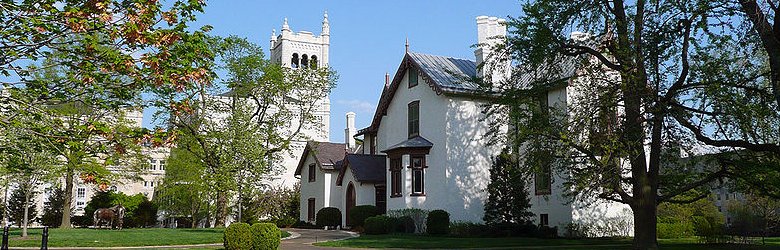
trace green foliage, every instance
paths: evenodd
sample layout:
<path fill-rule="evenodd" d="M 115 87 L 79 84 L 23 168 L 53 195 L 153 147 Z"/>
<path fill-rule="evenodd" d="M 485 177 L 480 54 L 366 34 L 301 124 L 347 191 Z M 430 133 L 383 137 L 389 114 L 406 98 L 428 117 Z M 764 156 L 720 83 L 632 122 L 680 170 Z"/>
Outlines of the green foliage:
<path fill-rule="evenodd" d="M 379 215 L 377 216 L 373 216 L 365 219 L 363 227 L 364 227 L 364 233 L 369 235 L 384 234 L 392 233 L 395 229 L 397 224 L 398 224 L 398 220 L 394 218 L 383 215 Z"/>
<path fill-rule="evenodd" d="M 680 238 L 691 237 L 695 235 L 702 236 L 710 232 L 709 226 L 709 222 L 705 225 L 700 222 L 698 224 L 693 221 L 697 216 L 719 224 L 723 224 L 724 220 L 723 216 L 716 207 L 712 197 L 707 198 L 701 199 L 694 202 L 685 204 L 665 203 L 659 205 L 657 213 L 658 222 L 657 227 L 658 238 Z M 686 194 L 679 197 L 681 199 L 688 199 L 693 197 Z M 700 230 L 702 235 L 695 234 Z M 701 226 L 697 229 L 695 227 L 696 225 Z"/>
<path fill-rule="evenodd" d="M 396 218 L 397 222 L 395 232 L 404 233 L 415 233 L 416 228 L 414 218 L 413 220 L 411 216 L 404 216 Z M 391 217 L 394 218 L 396 217 Z"/>
<path fill-rule="evenodd" d="M 429 212 L 427 217 L 426 222 L 427 233 L 433 235 L 445 235 L 449 233 L 450 220 L 449 219 L 449 212 L 442 210 L 433 210 Z"/>
<path fill-rule="evenodd" d="M 157 206 L 152 202 L 147 199 L 145 195 L 139 194 L 129 196 L 122 193 L 115 193 L 112 191 L 97 191 L 87 203 L 84 209 L 85 213 L 84 222 L 88 225 L 93 225 L 93 215 L 96 210 L 102 208 L 108 208 L 121 204 L 126 210 L 122 226 L 128 228 L 133 227 L 146 227 L 155 225 L 157 221 Z M 79 223 L 73 223 L 78 225 Z"/>
<path fill-rule="evenodd" d="M 686 238 L 690 237 L 694 235 L 694 228 L 692 223 L 688 222 L 664 223 L 658 222 L 656 228 L 657 226 L 657 233 L 659 239 L 665 239 Z"/>
<path fill-rule="evenodd" d="M 132 225 L 138 227 L 151 227 L 156 225 L 157 221 L 157 214 L 158 210 L 157 205 L 148 199 L 144 199 L 137 207 L 133 212 L 131 217 Z"/>
<path fill-rule="evenodd" d="M 505 149 L 501 154 L 496 157 L 490 170 L 490 182 L 487 187 L 488 197 L 484 209 L 485 210 L 483 219 L 488 225 L 503 223 L 509 223 L 522 224 L 527 223 L 534 214 L 528 210 L 531 205 L 529 196 L 525 186 L 525 182 L 526 178 L 518 167 L 517 161 Z"/>
<path fill-rule="evenodd" d="M 722 221 L 718 220 L 717 218 L 701 216 L 693 216 L 692 219 L 694 234 L 702 239 L 708 243 L 716 243 L 723 237 L 724 233 L 725 226 Z"/>
<path fill-rule="evenodd" d="M 199 158 L 191 152 L 185 149 L 194 143 L 191 137 L 185 136 L 179 142 L 176 147 L 172 148 L 166 163 L 166 171 L 162 185 L 157 188 L 157 192 L 154 197 L 155 203 L 159 204 L 159 209 L 165 210 L 170 215 L 176 217 L 188 217 L 190 222 L 188 226 L 194 228 L 199 220 L 205 216 L 205 210 L 214 191 L 209 188 L 209 180 L 205 177 L 207 168 Z"/>
<path fill-rule="evenodd" d="M 490 232 L 489 226 L 482 224 L 471 222 L 463 222 L 455 221 L 450 224 L 449 231 L 451 236 L 460 237 L 482 237 L 486 236 L 497 237 L 497 235 L 491 235 Z"/>
<path fill-rule="evenodd" d="M 379 214 L 376 206 L 370 205 L 361 205 L 351 208 L 349 216 L 351 225 L 349 226 L 362 227 L 364 222 L 367 218 L 375 216 Z"/>
<path fill-rule="evenodd" d="M 44 203 L 43 213 L 41 217 L 41 222 L 44 226 L 53 227 L 59 227 L 62 219 L 63 206 L 64 202 L 64 191 L 60 188 L 54 187 L 47 190 L 48 194 L 48 199 Z"/>
<path fill-rule="evenodd" d="M 341 211 L 335 207 L 324 207 L 317 212 L 316 217 L 316 225 L 319 227 L 323 227 L 327 226 L 332 227 L 340 226 L 342 221 Z"/>
<path fill-rule="evenodd" d="M 8 201 L 9 219 L 11 221 L 18 227 L 21 227 L 24 218 L 24 214 L 26 195 L 29 195 L 30 197 L 28 209 L 28 217 L 30 221 L 36 220 L 37 213 L 36 207 L 36 203 L 34 199 L 35 195 L 35 191 L 27 191 L 31 189 L 23 188 L 17 188 L 12 192 Z M 30 194 L 26 193 L 28 192 L 33 192 Z"/>
<path fill-rule="evenodd" d="M 280 244 L 281 238 L 281 230 L 271 223 L 256 223 L 251 226 L 252 240 L 252 250 L 274 250 L 278 249 Z"/>
<path fill-rule="evenodd" d="M 224 234 L 223 241 L 223 245 L 226 250 L 243 250 L 252 249 L 254 244 L 253 239 L 253 234 L 250 225 L 246 223 L 242 223 L 233 223 L 225 229 Z"/>

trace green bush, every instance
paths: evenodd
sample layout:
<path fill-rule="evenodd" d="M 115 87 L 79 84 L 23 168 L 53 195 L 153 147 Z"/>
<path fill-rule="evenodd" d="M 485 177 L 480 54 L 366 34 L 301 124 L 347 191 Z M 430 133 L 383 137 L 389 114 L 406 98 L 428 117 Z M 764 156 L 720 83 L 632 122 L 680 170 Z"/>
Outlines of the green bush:
<path fill-rule="evenodd" d="M 458 237 L 479 237 L 490 236 L 489 234 L 490 230 L 489 230 L 487 225 L 477 223 L 469 222 L 460 222 L 456 221 L 451 223 L 449 229 L 450 235 Z"/>
<path fill-rule="evenodd" d="M 679 222 L 677 223 L 657 223 L 657 232 L 658 238 L 662 239 L 685 238 L 693 236 L 694 226 L 689 223 Z"/>
<path fill-rule="evenodd" d="M 348 215 L 350 220 L 350 226 L 361 227 L 364 225 L 364 221 L 368 218 L 378 215 L 378 211 L 376 206 L 370 205 L 362 205 L 354 207 L 350 210 L 350 214 Z"/>
<path fill-rule="evenodd" d="M 253 244 L 252 240 L 253 236 L 249 224 L 245 223 L 233 223 L 225 229 L 223 239 L 223 244 L 226 250 L 242 250 L 251 249 Z"/>
<path fill-rule="evenodd" d="M 449 233 L 449 227 L 450 223 L 449 218 L 449 212 L 442 210 L 434 210 L 429 212 L 426 220 L 427 233 L 433 235 L 445 235 Z"/>
<path fill-rule="evenodd" d="M 546 238 L 544 239 L 551 238 L 557 238 L 558 236 L 558 228 L 556 227 L 543 226 L 539 226 L 537 230 L 537 234 L 536 237 L 539 238 Z"/>
<path fill-rule="evenodd" d="M 364 234 L 372 234 L 376 235 L 379 234 L 387 234 L 393 232 L 398 220 L 397 219 L 382 215 L 378 215 L 380 216 L 375 216 L 365 219 L 364 230 Z"/>
<path fill-rule="evenodd" d="M 403 216 L 395 219 L 397 219 L 397 220 L 394 232 L 405 233 L 415 233 L 416 226 L 414 225 L 416 224 L 414 220 L 411 216 Z"/>
<path fill-rule="evenodd" d="M 252 242 L 253 250 L 275 250 L 279 247 L 281 239 L 281 231 L 275 224 L 269 223 L 257 223 L 251 226 Z"/>
<path fill-rule="evenodd" d="M 414 233 L 425 233 L 426 220 L 429 211 L 421 209 L 415 208 L 407 208 L 405 209 L 391 210 L 387 211 L 387 215 L 391 217 L 398 218 L 407 217 L 411 218 L 414 223 Z"/>
<path fill-rule="evenodd" d="M 317 212 L 316 217 L 316 225 L 319 227 L 323 227 L 328 226 L 332 227 L 341 226 L 341 221 L 342 221 L 340 209 L 333 207 L 324 207 Z"/>

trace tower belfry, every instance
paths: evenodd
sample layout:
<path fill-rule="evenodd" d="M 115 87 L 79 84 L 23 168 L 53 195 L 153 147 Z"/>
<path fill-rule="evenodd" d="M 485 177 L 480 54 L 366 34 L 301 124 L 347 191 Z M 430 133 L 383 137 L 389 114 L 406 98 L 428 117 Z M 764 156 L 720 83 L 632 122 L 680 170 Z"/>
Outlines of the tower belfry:
<path fill-rule="evenodd" d="M 277 35 L 274 29 L 272 35 L 270 41 L 270 59 L 274 62 L 288 68 L 303 68 L 327 66 L 329 62 L 329 48 L 330 28 L 327 11 L 323 17 L 321 34 L 317 37 L 314 33 L 307 31 L 303 31 L 293 32 L 289 25 L 287 18 L 284 18 L 281 34 Z"/>

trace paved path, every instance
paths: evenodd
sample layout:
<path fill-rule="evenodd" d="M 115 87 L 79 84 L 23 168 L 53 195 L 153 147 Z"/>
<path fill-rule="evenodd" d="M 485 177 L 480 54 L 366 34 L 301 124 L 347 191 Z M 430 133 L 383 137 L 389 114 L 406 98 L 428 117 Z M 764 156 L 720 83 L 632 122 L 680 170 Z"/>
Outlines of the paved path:
<path fill-rule="evenodd" d="M 357 236 L 356 234 L 347 231 L 335 230 L 302 229 L 296 229 L 293 228 L 289 229 L 283 229 L 291 233 L 291 238 L 282 241 L 280 248 L 285 249 L 294 250 L 301 249 L 305 250 L 310 249 L 346 249 L 344 248 L 333 248 L 313 246 L 312 244 L 318 242 L 337 240 L 349 238 Z M 294 236 L 299 235 L 298 238 Z"/>

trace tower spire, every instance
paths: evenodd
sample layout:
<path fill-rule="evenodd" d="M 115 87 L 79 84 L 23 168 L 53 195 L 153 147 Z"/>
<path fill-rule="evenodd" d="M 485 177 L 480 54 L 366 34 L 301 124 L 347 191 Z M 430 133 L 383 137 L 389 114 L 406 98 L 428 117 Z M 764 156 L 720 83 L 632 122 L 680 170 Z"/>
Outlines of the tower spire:
<path fill-rule="evenodd" d="M 290 28 L 289 27 L 287 18 L 285 16 L 283 23 L 282 29 L 283 33 L 285 31 L 290 31 Z"/>
<path fill-rule="evenodd" d="M 324 17 L 322 23 L 322 35 L 329 35 L 329 23 L 327 10 L 326 10 L 323 15 Z"/>

